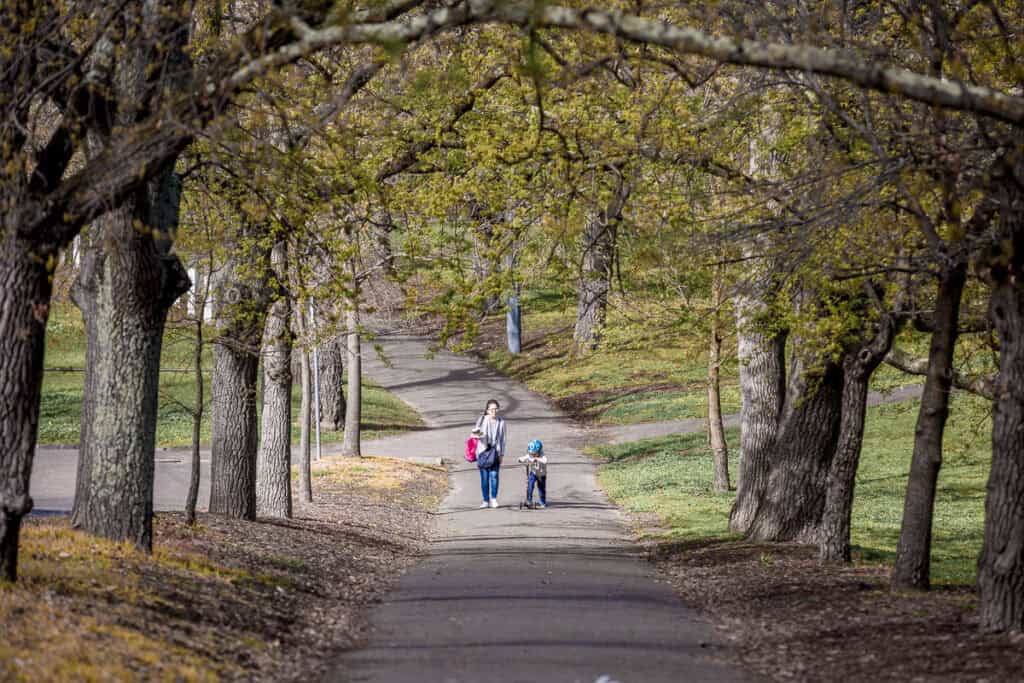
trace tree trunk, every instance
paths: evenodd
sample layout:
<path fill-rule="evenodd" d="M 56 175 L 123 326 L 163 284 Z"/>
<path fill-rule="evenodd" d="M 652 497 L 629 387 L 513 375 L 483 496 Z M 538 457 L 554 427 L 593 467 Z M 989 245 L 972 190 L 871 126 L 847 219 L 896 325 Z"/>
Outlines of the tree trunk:
<path fill-rule="evenodd" d="M 1010 238 L 1003 243 L 1012 244 L 1012 256 L 1008 257 L 1009 267 L 993 267 L 994 289 L 991 296 L 990 316 L 1000 340 L 1000 355 L 993 410 L 992 445 L 992 465 L 987 487 L 984 541 L 978 564 L 978 581 L 981 629 L 988 631 L 1024 631 L 1024 457 L 1024 312 L 1024 226 L 1021 214 L 1024 209 L 1018 196 L 1014 212 L 1008 211 L 1003 219 L 1012 230 Z"/>
<path fill-rule="evenodd" d="M 473 231 L 477 243 L 473 258 L 473 268 L 476 280 L 486 285 L 482 305 L 482 313 L 486 315 L 491 313 L 498 309 L 502 304 L 500 295 L 493 290 L 492 279 L 500 274 L 500 263 L 493 257 L 492 252 L 495 248 L 495 221 L 500 219 L 490 214 L 489 210 L 471 197 L 467 205 L 470 219 L 478 222 Z"/>
<path fill-rule="evenodd" d="M 812 542 L 816 540 L 825 502 L 827 477 L 838 438 L 844 381 L 842 367 L 817 353 L 811 354 L 796 348 L 791 369 L 791 384 L 787 392 L 784 412 L 775 444 L 775 452 L 763 497 L 747 533 L 749 538 L 760 541 L 785 541 Z"/>
<path fill-rule="evenodd" d="M 741 420 L 736 499 L 730 512 L 729 527 L 731 532 L 746 534 L 757 515 L 768 484 L 774 449 L 786 398 L 785 349 L 788 331 L 770 328 L 771 301 L 775 290 L 775 238 L 771 233 L 759 233 L 742 244 L 742 256 L 751 269 L 749 278 L 741 284 L 734 301 L 741 400 Z M 750 177 L 772 182 L 778 180 L 780 156 L 774 149 L 781 127 L 778 112 L 768 110 L 758 117 L 760 127 L 751 131 L 749 141 L 748 173 Z M 778 210 L 775 201 L 771 201 L 765 206 L 771 214 Z"/>
<path fill-rule="evenodd" d="M 290 310 L 288 294 L 281 292 L 270 308 L 263 340 L 264 400 L 261 418 L 261 433 L 257 463 L 256 496 L 257 512 L 264 516 L 288 518 L 292 517 L 291 482 L 291 392 L 292 388 L 291 359 L 292 339 L 290 331 Z M 271 260 L 279 282 L 285 282 L 287 275 L 286 245 L 282 242 L 275 246 Z"/>
<path fill-rule="evenodd" d="M 730 488 L 728 465 L 728 454 L 721 408 L 720 385 L 720 361 L 722 341 L 720 325 L 720 308 L 722 301 L 722 287 L 720 271 L 716 275 L 713 287 L 713 303 L 715 307 L 711 319 L 710 341 L 708 365 L 708 422 L 710 443 L 714 460 L 714 491 L 727 492 Z"/>
<path fill-rule="evenodd" d="M 73 299 L 83 313 L 87 336 L 86 392 L 83 398 L 83 416 L 73 525 L 92 534 L 130 542 L 148 551 L 152 546 L 152 519 L 155 436 L 158 409 L 160 356 L 167 310 L 190 285 L 184 269 L 177 257 L 169 254 L 170 243 L 161 237 L 175 233 L 180 195 L 180 183 L 169 169 L 142 192 L 93 223 L 93 240 L 73 290 Z"/>
<path fill-rule="evenodd" d="M 400 279 L 398 275 L 394 250 L 392 244 L 392 236 L 396 227 L 389 210 L 385 208 L 375 214 L 374 219 L 371 221 L 375 256 L 382 265 L 386 276 L 391 280 L 396 281 Z"/>
<path fill-rule="evenodd" d="M 341 454 L 349 456 L 361 456 L 361 340 L 359 330 L 359 316 L 357 300 L 353 298 L 347 312 L 347 354 L 346 361 L 348 385 L 348 395 L 344 435 Z"/>
<path fill-rule="evenodd" d="M 929 352 L 929 367 L 922 395 L 915 433 L 914 447 L 907 486 L 902 523 L 891 580 L 893 590 L 928 590 L 930 583 L 930 556 L 932 525 L 938 473 L 941 467 L 943 434 L 948 414 L 948 406 L 960 305 L 966 277 L 966 264 L 958 264 L 942 272 L 935 306 L 934 325 Z"/>
<path fill-rule="evenodd" d="M 629 188 L 620 176 L 614 194 L 606 208 L 588 220 L 583 236 L 581 269 L 578 290 L 577 314 L 573 338 L 573 353 L 579 355 L 595 350 L 600 341 L 601 329 L 605 322 L 617 241 L 617 231 L 624 206 L 629 194 Z"/>
<path fill-rule="evenodd" d="M 311 462 L 312 397 L 310 354 L 304 350 L 299 354 L 300 359 L 301 400 L 300 409 L 300 453 L 299 476 L 299 498 L 304 503 L 312 503 Z"/>
<path fill-rule="evenodd" d="M 825 506 L 819 531 L 819 560 L 848 562 L 851 558 L 851 519 L 856 477 L 862 446 L 869 382 L 870 378 L 891 348 L 895 332 L 895 324 L 888 318 L 882 322 L 877 334 L 867 343 L 859 345 L 844 356 L 843 365 L 845 379 L 842 397 L 842 415 L 839 430 L 839 438 L 828 476 Z"/>
<path fill-rule="evenodd" d="M 200 451 L 202 419 L 204 412 L 204 382 L 202 361 L 203 357 L 203 320 L 202 311 L 199 311 L 195 322 L 196 328 L 196 338 L 194 356 L 194 373 L 196 385 L 195 401 L 193 411 L 192 452 L 189 487 L 186 500 L 185 509 L 186 523 L 190 525 L 195 524 L 200 478 Z"/>
<path fill-rule="evenodd" d="M 740 389 L 742 402 L 738 482 L 736 499 L 730 514 L 729 529 L 737 533 L 746 533 L 755 517 L 768 482 L 773 450 L 784 405 L 786 380 L 785 357 L 786 333 L 764 330 L 762 319 L 769 309 L 768 300 L 769 278 L 766 273 L 758 276 L 734 298 L 737 331 Z"/>
<path fill-rule="evenodd" d="M 243 519 L 256 519 L 256 467 L 258 428 L 256 407 L 258 358 L 269 298 L 267 282 L 269 271 L 268 255 L 260 246 L 251 250 L 244 266 L 240 258 L 226 265 L 218 286 L 216 318 L 220 333 L 215 343 L 212 385 L 211 489 L 210 512 Z"/>
<path fill-rule="evenodd" d="M 343 358 L 344 352 L 341 341 L 336 337 L 331 337 L 324 342 L 320 349 L 321 373 L 321 387 L 320 394 L 322 423 L 325 428 L 336 431 L 344 427 L 346 406 L 343 383 Z"/>
<path fill-rule="evenodd" d="M 29 482 L 37 434 L 40 394 L 43 374 L 44 338 L 51 293 L 49 273 L 30 245 L 11 234 L 14 228 L 0 224 L 0 580 L 15 581 L 17 577 L 18 545 L 22 517 L 33 509 L 29 493 Z"/>
<path fill-rule="evenodd" d="M 243 519 L 255 519 L 256 512 L 255 489 L 255 467 L 257 443 L 256 386 L 258 359 L 255 354 L 218 343 L 214 347 L 214 364 L 212 382 L 211 494 L 210 501 L 210 512 Z"/>

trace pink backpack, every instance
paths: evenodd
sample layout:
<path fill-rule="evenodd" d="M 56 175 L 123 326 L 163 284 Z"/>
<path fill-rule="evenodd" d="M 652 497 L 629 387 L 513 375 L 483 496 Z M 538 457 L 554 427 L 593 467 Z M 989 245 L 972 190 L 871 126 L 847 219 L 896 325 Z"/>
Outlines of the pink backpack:
<path fill-rule="evenodd" d="M 477 437 L 471 437 L 466 441 L 465 452 L 465 457 L 468 462 L 476 462 L 476 452 L 478 441 Z"/>

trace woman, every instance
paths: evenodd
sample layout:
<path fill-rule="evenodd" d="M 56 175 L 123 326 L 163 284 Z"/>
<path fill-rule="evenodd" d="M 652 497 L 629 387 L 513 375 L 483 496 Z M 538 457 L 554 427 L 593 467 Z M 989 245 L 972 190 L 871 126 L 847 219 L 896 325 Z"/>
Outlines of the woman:
<path fill-rule="evenodd" d="M 478 464 L 480 475 L 483 501 L 479 508 L 498 508 L 497 498 L 499 485 L 499 475 L 501 462 L 506 450 L 506 424 L 504 419 L 498 416 L 500 405 L 496 399 L 491 399 L 487 402 L 484 414 L 478 418 L 476 425 L 483 433 L 480 443 L 486 447 L 494 448 L 496 456 L 492 465 L 487 467 L 483 466 L 478 456 Z"/>

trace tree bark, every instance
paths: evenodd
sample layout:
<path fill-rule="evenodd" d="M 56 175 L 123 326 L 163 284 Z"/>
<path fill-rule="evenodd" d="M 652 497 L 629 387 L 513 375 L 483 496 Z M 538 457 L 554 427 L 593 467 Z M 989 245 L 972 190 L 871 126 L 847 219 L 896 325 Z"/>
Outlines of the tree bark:
<path fill-rule="evenodd" d="M 891 580 L 893 590 L 927 590 L 930 585 L 930 557 L 932 526 L 937 480 L 942 461 L 943 432 L 946 424 L 960 305 L 966 278 L 966 264 L 956 263 L 940 275 L 936 300 L 934 328 L 929 349 L 929 368 L 924 387 L 915 432 L 914 446 L 906 492 L 902 523 Z"/>
<path fill-rule="evenodd" d="M 299 498 L 304 503 L 312 503 L 311 460 L 312 396 L 310 354 L 304 350 L 299 354 L 300 359 L 301 402 L 300 407 L 300 452 L 299 475 Z"/>
<path fill-rule="evenodd" d="M 215 343 L 212 385 L 211 489 L 210 512 L 243 519 L 256 519 L 256 465 L 258 434 L 256 406 L 258 358 L 269 298 L 266 279 L 269 272 L 268 254 L 257 246 L 250 251 L 244 267 L 238 259 L 226 265 L 218 285 L 216 318 L 220 333 Z M 242 240 L 253 235 L 243 230 Z"/>
<path fill-rule="evenodd" d="M 83 313 L 87 337 L 86 392 L 84 396 L 79 469 L 72 525 L 96 535 L 128 541 L 145 550 L 152 548 L 152 519 L 155 436 L 158 407 L 160 357 L 165 319 L 170 306 L 190 285 L 185 270 L 176 256 L 169 254 L 170 243 L 166 236 L 175 233 L 180 197 L 180 183 L 169 168 L 144 190 L 94 223 L 92 243 L 73 289 L 73 299 Z"/>
<path fill-rule="evenodd" d="M 1000 268 L 998 260 L 992 269 L 994 289 L 991 296 L 989 311 L 1000 341 L 1000 354 L 993 409 L 992 446 L 992 465 L 987 487 L 984 540 L 978 564 L 978 580 L 981 628 L 986 631 L 1024 631 L 1024 458 L 1024 303 L 1024 202 L 1018 193 L 1013 193 L 1016 203 L 1007 207 L 1003 221 L 1009 225 L 1012 234 L 1003 244 L 1012 244 L 1012 253 L 1002 259 L 1008 264 Z"/>
<path fill-rule="evenodd" d="M 343 356 L 345 352 L 342 346 L 342 342 L 335 336 L 326 340 L 320 348 L 321 372 L 320 371 L 321 385 L 320 395 L 322 423 L 325 428 L 335 431 L 343 428 L 345 421 L 346 403 L 343 384 L 344 380 Z"/>
<path fill-rule="evenodd" d="M 720 383 L 721 348 L 722 344 L 720 316 L 720 308 L 723 296 L 720 270 L 715 276 L 713 287 L 713 299 L 714 309 L 711 320 L 710 341 L 708 367 L 708 416 L 709 438 L 714 460 L 714 491 L 727 492 L 730 488 L 728 465 L 728 451 L 725 437 L 721 406 Z"/>
<path fill-rule="evenodd" d="M 0 225 L 0 580 L 15 581 L 17 577 L 18 545 L 22 517 L 32 510 L 32 501 L 29 495 L 29 483 L 37 433 L 40 395 L 43 374 L 44 338 L 50 303 L 51 285 L 49 274 L 43 262 L 35 256 L 32 246 L 14 235 L 12 226 Z"/>
<path fill-rule="evenodd" d="M 257 513 L 264 516 L 287 518 L 292 517 L 291 482 L 291 394 L 292 386 L 291 361 L 292 337 L 290 331 L 290 307 L 287 293 L 282 291 L 270 307 L 263 339 L 263 359 L 264 377 L 261 428 L 256 473 L 256 495 Z M 282 242 L 275 246 L 272 256 L 272 263 L 279 282 L 286 282 L 287 274 L 286 244 Z"/>
<path fill-rule="evenodd" d="M 361 455 L 361 341 L 359 329 L 359 316 L 357 299 L 353 298 L 347 311 L 347 342 L 346 361 L 348 385 L 348 395 L 344 436 L 341 450 L 344 455 L 357 457 Z"/>
<path fill-rule="evenodd" d="M 619 175 L 614 194 L 606 207 L 587 222 L 583 236 L 582 255 L 576 319 L 573 338 L 573 353 L 579 355 L 588 353 L 596 349 L 607 314 L 608 297 L 612 282 L 612 274 L 617 244 L 617 232 L 623 209 L 629 194 L 629 187 Z"/>
<path fill-rule="evenodd" d="M 742 402 L 738 482 L 736 499 L 730 513 L 729 528 L 736 533 L 746 533 L 756 515 L 767 485 L 775 442 L 784 404 L 786 380 L 785 357 L 786 332 L 766 331 L 762 320 L 769 310 L 767 298 L 770 285 L 770 278 L 766 268 L 764 273 L 757 275 L 735 298 L 740 387 Z"/>
<path fill-rule="evenodd" d="M 214 346 L 214 363 L 212 383 L 211 495 L 209 512 L 244 519 L 255 519 L 256 512 L 255 489 L 255 467 L 257 443 L 256 386 L 258 359 L 255 354 L 219 343 Z"/>
<path fill-rule="evenodd" d="M 196 386 L 195 401 L 193 411 L 192 452 L 189 487 L 186 500 L 185 508 L 186 524 L 195 525 L 200 479 L 200 453 L 202 420 L 204 412 L 203 341 L 203 311 L 199 311 L 195 322 L 196 330 L 196 340 L 193 360 Z"/>
<path fill-rule="evenodd" d="M 771 327 L 771 303 L 775 290 L 775 236 L 760 232 L 742 244 L 742 257 L 752 267 L 748 278 L 741 285 L 734 301 L 741 400 L 741 416 L 737 493 L 729 518 L 729 528 L 731 532 L 746 534 L 757 515 L 769 481 L 774 449 L 786 398 L 786 382 L 785 350 L 788 331 Z M 748 172 L 751 178 L 762 177 L 769 181 L 777 180 L 780 156 L 773 151 L 781 126 L 777 114 L 769 112 L 764 118 L 764 128 L 754 131 L 749 140 Z M 767 207 L 772 214 L 778 209 L 772 201 Z"/>
<path fill-rule="evenodd" d="M 810 353 L 798 347 L 794 351 L 794 361 L 790 370 L 791 378 L 767 484 L 761 503 L 746 535 L 753 540 L 815 542 L 824 507 L 827 476 L 838 438 L 844 380 L 842 367 L 818 353 Z"/>
<path fill-rule="evenodd" d="M 856 477 L 862 445 L 870 377 L 881 363 L 891 348 L 895 332 L 895 326 L 890 317 L 886 318 L 873 338 L 846 353 L 843 360 L 844 382 L 842 397 L 842 409 L 838 442 L 828 475 L 825 505 L 818 537 L 819 560 L 848 562 L 851 558 L 851 519 Z"/>

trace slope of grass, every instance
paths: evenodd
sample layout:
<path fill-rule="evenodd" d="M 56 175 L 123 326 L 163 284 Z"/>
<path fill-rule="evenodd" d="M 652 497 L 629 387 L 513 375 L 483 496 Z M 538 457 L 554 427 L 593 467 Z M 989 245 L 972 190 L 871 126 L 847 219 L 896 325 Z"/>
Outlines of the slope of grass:
<path fill-rule="evenodd" d="M 655 518 L 660 527 L 648 534 L 669 540 L 728 537 L 727 520 L 735 493 L 715 493 L 710 489 L 713 476 L 711 454 L 701 433 L 595 448 L 593 454 L 606 461 L 599 470 L 599 482 L 615 502 L 636 515 Z M 955 395 L 946 436 L 945 461 L 939 478 L 933 528 L 932 579 L 937 584 L 973 585 L 983 534 L 984 497 L 990 459 L 989 422 L 986 402 L 971 396 Z M 900 526 L 918 404 L 917 400 L 870 408 L 854 501 L 852 537 L 856 559 L 862 561 L 892 563 Z M 735 482 L 738 430 L 729 430 L 730 472 Z"/>
<path fill-rule="evenodd" d="M 81 370 L 85 363 L 85 333 L 80 314 L 73 305 L 61 303 L 53 307 L 47 329 L 46 368 L 41 399 L 38 444 L 78 444 L 84 380 Z M 182 447 L 192 445 L 192 409 L 195 399 L 196 384 L 193 373 L 174 371 L 192 368 L 194 339 L 190 329 L 169 325 L 162 351 L 160 385 L 160 402 L 156 437 L 158 447 Z M 420 426 L 422 422 L 417 413 L 397 398 L 371 382 L 364 380 L 362 412 L 363 437 L 367 439 Z M 205 402 L 201 441 L 208 444 L 210 437 L 210 369 L 212 365 L 212 352 L 208 344 L 204 350 L 204 380 Z M 297 382 L 293 390 L 294 439 L 298 440 L 298 412 L 302 395 Z M 341 441 L 342 432 L 323 431 L 321 436 L 324 443 Z"/>
<path fill-rule="evenodd" d="M 577 419 L 598 424 L 630 424 L 704 417 L 706 413 L 707 344 L 696 330 L 679 329 L 649 330 L 629 319 L 631 313 L 613 308 L 609 310 L 607 339 L 596 351 L 580 357 L 572 356 L 572 337 L 575 318 L 574 301 L 542 291 L 523 296 L 523 342 L 521 354 L 508 353 L 505 343 L 505 317 L 494 316 L 485 323 L 482 336 L 474 342 L 474 351 L 496 369 L 527 384 L 530 388 L 549 397 Z M 720 379 L 722 407 L 725 414 L 738 413 L 740 406 L 735 340 L 728 336 L 723 347 Z M 883 391 L 923 381 L 921 377 L 908 375 L 884 364 L 872 379 L 872 389 Z M 909 330 L 900 339 L 901 348 L 919 355 L 927 354 L 928 336 Z M 964 368 L 978 364 L 977 352 L 965 351 L 960 363 Z"/>
<path fill-rule="evenodd" d="M 550 397 L 575 417 L 600 424 L 625 424 L 671 420 L 703 416 L 706 409 L 706 384 L 707 368 L 702 344 L 699 351 L 678 332 L 660 332 L 655 336 L 628 343 L 618 340 L 584 356 L 572 357 L 572 337 L 575 311 L 571 306 L 549 307 L 539 311 L 530 310 L 528 300 L 524 308 L 524 341 L 521 354 L 511 355 L 504 346 L 504 319 L 490 320 L 475 349 L 487 362 L 500 371 L 525 383 L 532 389 Z M 726 354 L 721 378 L 723 410 L 729 413 L 739 410 L 736 363 Z M 609 315 L 609 325 L 617 325 L 619 314 L 613 310 Z"/>

